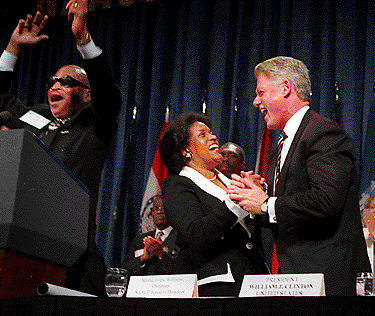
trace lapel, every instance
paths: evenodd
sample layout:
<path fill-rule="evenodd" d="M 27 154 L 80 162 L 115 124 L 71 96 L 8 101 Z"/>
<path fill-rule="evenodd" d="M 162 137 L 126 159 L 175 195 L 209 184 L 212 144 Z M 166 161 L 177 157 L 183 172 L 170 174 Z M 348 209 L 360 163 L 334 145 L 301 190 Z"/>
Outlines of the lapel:
<path fill-rule="evenodd" d="M 210 195 L 213 196 L 223 202 L 224 202 L 227 208 L 236 214 L 240 214 L 241 213 L 245 214 L 244 218 L 249 214 L 231 200 L 226 192 L 206 178 L 193 168 L 186 166 L 184 166 L 178 175 L 186 177 L 193 181 L 198 187 Z M 231 180 L 219 171 L 215 169 L 217 175 L 223 183 L 227 186 L 229 185 Z M 233 226 L 239 222 L 250 235 L 252 235 L 248 228 L 243 218 L 236 222 Z M 253 218 L 253 215 L 250 217 Z"/>
<path fill-rule="evenodd" d="M 290 167 L 291 163 L 291 159 L 298 144 L 305 130 L 305 129 L 315 112 L 310 108 L 306 113 L 296 133 L 285 160 L 281 172 L 279 176 L 279 179 L 276 191 L 274 195 L 276 196 L 280 195 L 284 192 L 286 180 L 286 176 Z"/>
<path fill-rule="evenodd" d="M 144 248 L 143 239 L 143 238 L 149 236 L 154 237 L 156 232 L 156 230 L 152 230 L 152 231 L 147 232 L 142 235 L 140 235 L 141 241 Z"/>
<path fill-rule="evenodd" d="M 204 191 L 209 194 L 215 197 L 221 201 L 224 201 L 227 195 L 225 191 L 217 186 L 198 172 L 192 168 L 185 166 L 184 166 L 179 174 L 181 176 L 187 177 L 191 180 L 199 187 Z M 229 185 L 231 180 L 229 179 L 225 176 L 219 171 L 215 169 L 215 171 L 217 175 L 224 183 L 227 187 Z"/>
<path fill-rule="evenodd" d="M 166 239 L 163 244 L 163 247 L 167 247 L 168 251 L 169 252 L 173 251 L 174 247 L 175 249 L 176 242 L 177 232 L 174 228 L 170 233 Z"/>
<path fill-rule="evenodd" d="M 73 124 L 77 121 L 79 117 L 91 107 L 91 104 L 89 104 L 80 109 L 75 113 L 74 114 L 69 121 L 64 124 L 61 124 L 54 132 L 50 131 L 49 135 L 46 137 L 44 134 L 48 128 L 48 125 L 41 130 L 40 129 L 39 135 L 40 137 L 46 145 L 48 147 L 50 147 L 53 142 L 54 142 L 58 135 L 63 134 L 69 134 L 72 123 Z M 44 116 L 52 120 L 52 122 L 55 118 L 51 115 L 53 114 L 48 110 L 50 115 L 42 115 Z"/>

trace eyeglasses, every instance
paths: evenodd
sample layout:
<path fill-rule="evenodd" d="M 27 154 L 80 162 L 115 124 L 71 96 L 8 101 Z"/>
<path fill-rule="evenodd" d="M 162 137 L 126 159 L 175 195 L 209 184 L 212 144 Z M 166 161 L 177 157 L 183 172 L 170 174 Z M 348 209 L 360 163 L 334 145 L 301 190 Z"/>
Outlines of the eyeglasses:
<path fill-rule="evenodd" d="M 151 212 L 161 211 L 164 212 L 164 210 L 163 206 L 159 206 L 161 207 L 153 207 L 151 208 Z"/>
<path fill-rule="evenodd" d="M 48 78 L 47 79 L 47 85 L 50 89 L 56 82 L 59 82 L 61 86 L 66 87 L 80 87 L 88 89 L 90 88 L 85 84 L 77 80 L 70 76 L 66 75 L 62 77 L 60 77 L 52 76 Z"/>

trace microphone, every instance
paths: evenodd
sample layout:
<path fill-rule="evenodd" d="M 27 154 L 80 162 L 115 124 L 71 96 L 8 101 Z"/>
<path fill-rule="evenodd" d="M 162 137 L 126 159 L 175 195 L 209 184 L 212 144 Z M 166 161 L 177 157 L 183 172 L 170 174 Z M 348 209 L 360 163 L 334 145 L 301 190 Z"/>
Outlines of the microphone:
<path fill-rule="evenodd" d="M 12 114 L 8 111 L 4 111 L 0 112 L 0 126 L 4 125 L 9 122 L 12 118 Z"/>
<path fill-rule="evenodd" d="M 337 105 L 338 104 L 341 102 L 341 95 L 340 86 L 338 78 L 336 78 L 335 83 L 335 99 L 334 103 Z"/>

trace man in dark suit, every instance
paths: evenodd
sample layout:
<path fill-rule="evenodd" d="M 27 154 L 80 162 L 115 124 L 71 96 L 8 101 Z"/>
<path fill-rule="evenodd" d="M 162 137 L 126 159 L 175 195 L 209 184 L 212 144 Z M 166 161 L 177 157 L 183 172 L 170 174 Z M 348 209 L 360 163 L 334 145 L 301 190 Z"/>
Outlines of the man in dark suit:
<path fill-rule="evenodd" d="M 49 18 L 38 11 L 34 18 L 29 14 L 25 20 L 21 19 L 12 34 L 9 42 L 0 59 L 0 111 L 9 111 L 12 115 L 12 119 L 2 129 L 12 129 L 25 128 L 37 135 L 53 153 L 88 189 L 90 194 L 90 210 L 81 210 L 89 213 L 88 250 L 68 272 L 66 286 L 76 289 L 80 288 L 80 278 L 83 273 L 82 269 L 90 253 L 96 253 L 94 266 L 101 266 L 100 273 L 95 274 L 105 275 L 105 263 L 95 244 L 96 220 L 96 208 L 101 171 L 117 129 L 117 117 L 122 103 L 120 91 L 114 79 L 105 54 L 100 47 L 96 46 L 86 28 L 87 12 L 87 0 L 72 0 L 67 3 L 68 18 L 72 21 L 71 28 L 76 40 L 77 47 L 82 57 L 83 68 L 73 65 L 67 65 L 60 68 L 47 82 L 49 86 L 48 95 L 48 104 L 40 104 L 29 108 L 25 107 L 19 99 L 8 93 L 14 72 L 14 67 L 23 47 L 27 45 L 34 45 L 49 37 L 41 33 Z M 105 294 L 104 284 L 100 284 L 100 292 L 86 287 L 80 289 L 98 295 Z M 37 124 L 42 120 L 46 120 L 44 126 Z"/>
<path fill-rule="evenodd" d="M 265 116 L 268 129 L 280 129 L 286 136 L 282 146 L 278 147 L 279 153 L 275 152 L 271 161 L 268 177 L 268 194 L 254 186 L 244 172 L 241 177 L 233 176 L 230 189 L 230 196 L 246 210 L 254 214 L 260 214 L 272 229 L 273 240 L 268 240 L 269 245 L 275 241 L 279 266 L 279 273 L 324 273 L 326 295 L 352 296 L 356 295 L 355 282 L 357 272 L 371 271 L 361 226 L 357 173 L 355 162 L 355 146 L 353 140 L 339 125 L 328 119 L 321 116 L 309 108 L 311 93 L 311 85 L 307 68 L 301 61 L 288 57 L 277 57 L 265 61 L 256 66 L 255 73 L 257 80 L 256 97 L 253 103 Z"/>
<path fill-rule="evenodd" d="M 163 204 L 161 196 L 157 196 L 154 202 L 150 213 L 157 230 L 152 231 L 136 236 L 121 266 L 129 271 L 131 275 L 161 275 L 174 273 L 174 266 L 178 253 L 178 247 L 176 247 L 176 242 L 177 232 L 171 227 L 166 218 L 164 212 Z"/>

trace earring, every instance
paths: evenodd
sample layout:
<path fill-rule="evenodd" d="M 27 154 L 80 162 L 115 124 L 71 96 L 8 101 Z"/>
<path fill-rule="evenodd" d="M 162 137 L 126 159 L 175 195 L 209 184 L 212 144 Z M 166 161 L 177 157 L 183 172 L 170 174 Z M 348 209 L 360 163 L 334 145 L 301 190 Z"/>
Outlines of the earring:
<path fill-rule="evenodd" d="M 184 156 L 186 157 L 184 158 L 190 159 L 192 157 L 192 153 L 189 151 L 187 151 Z"/>

